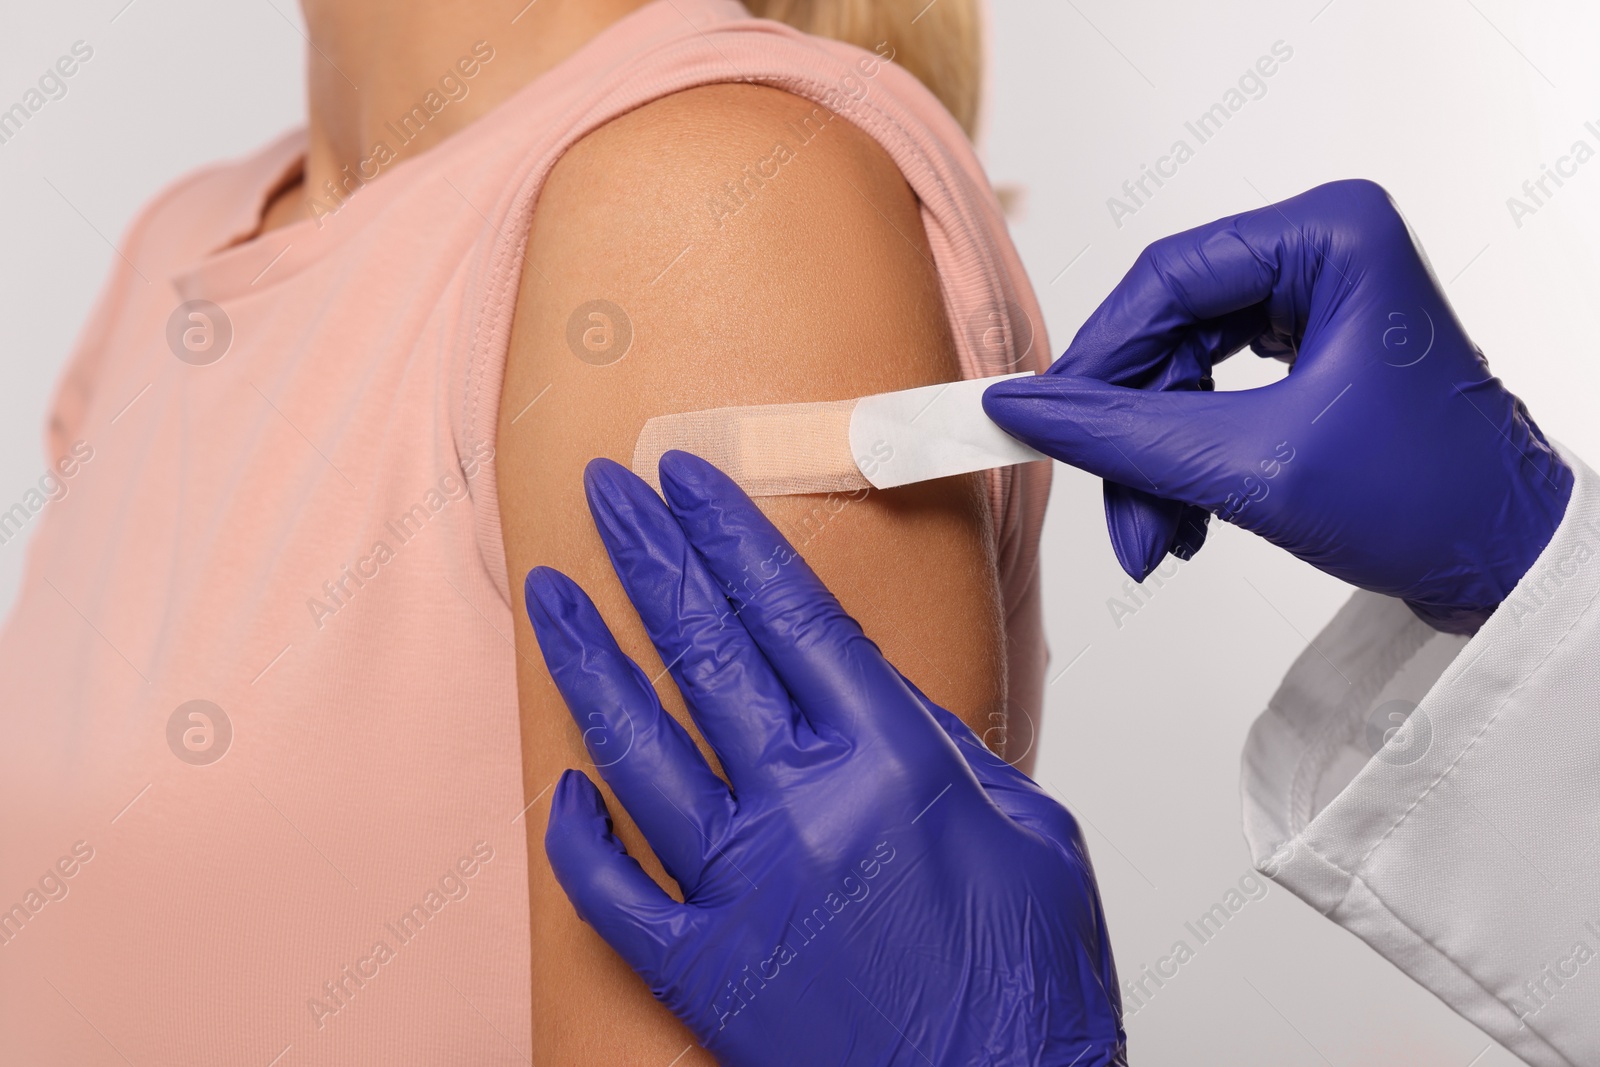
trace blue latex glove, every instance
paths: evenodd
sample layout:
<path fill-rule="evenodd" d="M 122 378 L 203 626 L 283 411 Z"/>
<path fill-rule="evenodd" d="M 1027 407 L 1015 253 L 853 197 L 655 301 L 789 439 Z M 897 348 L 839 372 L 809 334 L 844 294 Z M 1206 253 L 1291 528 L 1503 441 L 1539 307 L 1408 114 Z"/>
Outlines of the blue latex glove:
<path fill-rule="evenodd" d="M 644 483 L 613 462 L 594 461 L 585 476 L 591 510 L 619 576 L 729 781 L 714 774 L 685 730 L 663 710 L 648 678 L 617 646 L 586 594 L 560 573 L 539 567 L 526 578 L 527 607 L 547 664 L 603 774 L 683 893 L 681 905 L 660 890 L 614 837 L 602 795 L 582 772 L 567 771 L 555 790 L 545 846 L 554 871 L 581 917 L 600 933 L 721 1064 L 736 1067 L 853 1065 L 1090 1067 L 1125 1063 L 1117 982 L 1092 869 L 1074 818 L 1028 779 L 992 755 L 956 717 L 932 704 L 891 666 L 787 542 L 728 478 L 696 457 L 669 451 L 659 468 L 670 510 Z"/>
<path fill-rule="evenodd" d="M 984 408 L 1004 429 L 1047 454 L 1105 478 L 1106 513 L 1114 549 L 1125 571 L 1141 582 L 1169 551 L 1186 559 L 1201 547 L 1208 512 L 1252 531 L 1341 580 L 1404 600 L 1417 614 L 1442 631 L 1474 633 L 1530 567 L 1559 525 L 1572 487 L 1572 472 L 1547 443 L 1521 402 L 1503 387 L 1459 323 L 1403 219 L 1379 185 L 1344 180 L 1158 241 L 1148 247 L 1046 375 L 1001 383 L 987 390 Z M 1245 345 L 1292 364 L 1287 377 L 1261 389 L 1211 392 L 1212 367 Z"/>

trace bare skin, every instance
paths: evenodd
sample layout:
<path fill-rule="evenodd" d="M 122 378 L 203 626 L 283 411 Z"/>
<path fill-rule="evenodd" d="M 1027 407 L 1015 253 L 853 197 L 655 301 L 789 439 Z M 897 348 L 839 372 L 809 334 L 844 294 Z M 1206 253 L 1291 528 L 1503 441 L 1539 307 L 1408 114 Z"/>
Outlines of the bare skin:
<path fill-rule="evenodd" d="M 581 468 L 596 455 L 628 462 L 639 427 L 655 414 L 734 404 L 836 399 L 955 379 L 958 365 L 916 199 L 883 149 L 840 117 L 824 123 L 751 203 L 719 220 L 706 199 L 816 113 L 814 105 L 777 90 L 731 84 L 688 91 L 636 110 L 582 140 L 556 165 L 542 193 L 528 247 L 503 391 L 496 458 L 511 598 L 520 605 L 522 578 L 535 564 L 559 567 L 585 585 L 626 651 L 654 678 L 666 708 L 687 723 L 685 708 L 612 572 L 583 503 Z M 967 477 L 856 498 L 774 497 L 762 505 L 889 657 L 932 698 L 989 734 L 1005 698 L 1004 643 L 992 536 L 979 478 Z M 263 225 L 269 229 L 307 217 L 307 194 L 367 155 L 383 124 L 402 112 L 476 40 L 497 50 L 460 107 L 452 103 L 404 152 L 411 156 L 462 129 L 642 0 L 539 0 L 509 24 L 519 5 L 456 0 L 303 0 L 311 33 L 310 146 L 304 180 L 278 194 Z M 600 939 L 577 918 L 545 862 L 542 840 L 551 783 L 568 766 L 596 772 L 547 673 L 526 616 L 518 612 L 516 635 L 525 801 L 537 800 L 527 812 L 532 975 L 532 1061 L 538 1064 L 703 1067 L 713 1062 Z M 567 341 L 567 322 L 577 306 L 599 298 L 624 308 L 634 335 L 627 356 L 606 366 L 576 358 Z M 608 793 L 619 835 L 658 880 L 669 884 L 634 827 Z"/>

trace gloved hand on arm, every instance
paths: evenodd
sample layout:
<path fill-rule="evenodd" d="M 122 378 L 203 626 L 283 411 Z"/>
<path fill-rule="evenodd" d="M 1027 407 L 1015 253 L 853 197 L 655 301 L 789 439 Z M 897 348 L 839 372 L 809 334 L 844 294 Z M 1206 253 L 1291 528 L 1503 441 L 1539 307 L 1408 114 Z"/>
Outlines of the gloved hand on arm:
<path fill-rule="evenodd" d="M 599 932 L 722 1065 L 849 1065 L 1091 1067 L 1125 1063 L 1117 982 L 1093 870 L 1073 816 L 900 675 L 765 517 L 725 475 L 696 457 L 669 451 L 659 466 L 666 502 L 615 462 L 596 460 L 585 473 L 589 505 L 617 573 L 727 778 L 714 774 L 685 730 L 662 709 L 648 677 L 618 647 L 586 594 L 561 573 L 538 567 L 526 578 L 527 605 L 543 654 L 605 780 L 633 817 L 684 898 L 678 904 L 652 880 L 613 835 L 604 799 L 583 772 L 567 771 L 555 789 L 545 845 L 553 870 L 581 917 Z"/>
<path fill-rule="evenodd" d="M 1171 552 L 1187 559 L 1203 544 L 1209 513 L 1255 532 L 1313 565 L 1354 585 L 1402 599 L 1433 627 L 1472 634 L 1514 588 L 1555 533 L 1572 488 L 1572 472 L 1546 441 L 1521 402 L 1494 377 L 1442 294 L 1422 251 L 1383 189 L 1369 182 L 1344 180 L 1150 244 L 1045 375 L 1002 382 L 987 390 L 984 409 L 1007 431 L 1050 456 L 1103 477 L 1107 523 L 1118 560 L 1140 582 Z M 1212 367 L 1244 346 L 1292 364 L 1287 377 L 1266 387 L 1238 392 L 1211 391 Z"/>

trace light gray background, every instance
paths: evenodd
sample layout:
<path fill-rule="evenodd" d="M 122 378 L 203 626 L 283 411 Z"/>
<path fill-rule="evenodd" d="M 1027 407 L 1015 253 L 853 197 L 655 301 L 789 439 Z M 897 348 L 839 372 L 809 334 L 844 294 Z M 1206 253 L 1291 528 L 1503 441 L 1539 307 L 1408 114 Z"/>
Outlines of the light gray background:
<path fill-rule="evenodd" d="M 1057 351 L 1150 239 L 1339 177 L 1367 176 L 1385 183 L 1406 211 L 1467 327 L 1550 433 L 1592 458 L 1600 453 L 1593 329 L 1600 282 L 1600 158 L 1588 164 L 1538 213 L 1515 226 L 1505 200 L 1580 137 L 1600 149 L 1600 120 L 1599 13 L 1592 4 L 1457 0 L 1230 0 L 1225 4 L 1162 0 L 998 0 L 993 11 L 993 72 L 984 151 L 995 181 L 1025 190 L 1013 231 L 1041 298 Z M 1238 754 L 1248 727 L 1291 661 L 1345 598 L 1343 587 L 1249 536 L 1217 523 L 1207 548 L 1119 629 L 1106 606 L 1123 585 L 1103 532 L 1097 482 L 1059 467 L 1044 549 L 1048 621 L 1055 658 L 1038 773 L 1086 822 L 1125 977 L 1167 953 L 1186 928 L 1249 871 L 1239 825 Z M 134 211 L 163 184 L 200 163 L 245 152 L 300 120 L 304 44 L 292 0 L 98 0 L 14 6 L 0 41 L 0 107 L 7 106 L 78 39 L 96 49 L 62 100 L 52 102 L 0 151 L 0 348 L 0 501 L 15 501 L 42 473 L 41 427 L 53 383 Z M 1279 889 L 1247 906 L 1128 1023 L 1135 1063 L 1500 1067 L 1517 1062 L 1363 946 Z M 1139 213 L 1116 226 L 1105 202 L 1173 143 L 1252 64 L 1281 39 L 1295 51 L 1268 84 Z M 0 547 L 0 609 L 11 605 L 24 557 L 20 538 Z M 1276 369 L 1244 354 L 1222 371 L 1223 388 L 1269 381 Z"/>

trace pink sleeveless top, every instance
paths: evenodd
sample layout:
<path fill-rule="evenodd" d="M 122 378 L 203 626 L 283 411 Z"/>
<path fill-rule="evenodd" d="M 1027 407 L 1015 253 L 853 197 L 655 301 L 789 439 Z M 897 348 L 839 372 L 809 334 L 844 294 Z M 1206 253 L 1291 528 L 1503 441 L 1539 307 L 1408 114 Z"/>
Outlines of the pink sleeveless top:
<path fill-rule="evenodd" d="M 523 247 L 541 184 L 566 147 L 609 120 L 655 98 L 701 84 L 745 79 L 778 87 L 827 105 L 880 141 L 918 195 L 965 376 L 1042 367 L 1047 349 L 1038 308 L 987 183 L 959 127 L 912 76 L 868 53 L 755 20 L 730 0 L 660 0 L 630 15 L 448 142 L 388 168 L 333 215 L 250 238 L 268 196 L 300 165 L 304 134 L 179 181 L 141 213 L 64 377 L 49 429 L 50 477 L 0 521 L 0 540 L 31 520 L 40 523 L 19 601 L 0 642 L 5 724 L 0 776 L 0 1059 L 11 1064 L 524 1064 L 530 1042 L 527 871 L 512 626 L 492 445 Z M 990 490 L 1008 618 L 1015 712 L 1038 711 L 1043 666 L 1035 551 L 1049 473 L 1039 465 L 993 474 Z"/>

